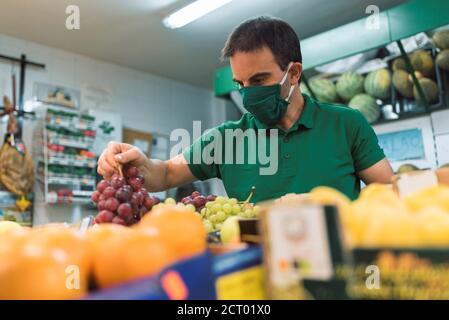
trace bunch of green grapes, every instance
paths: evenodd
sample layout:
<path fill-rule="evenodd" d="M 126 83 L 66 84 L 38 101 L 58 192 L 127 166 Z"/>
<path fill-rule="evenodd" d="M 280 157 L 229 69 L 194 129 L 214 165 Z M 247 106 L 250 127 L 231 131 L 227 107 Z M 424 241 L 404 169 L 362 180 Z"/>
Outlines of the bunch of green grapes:
<path fill-rule="evenodd" d="M 212 232 L 218 230 L 220 230 L 223 223 L 228 218 L 232 216 L 237 216 L 241 218 L 257 218 L 260 211 L 260 207 L 251 203 L 246 203 L 240 202 L 236 199 L 219 196 L 213 201 L 207 202 L 204 208 L 200 212 L 205 227 L 208 232 Z"/>
<path fill-rule="evenodd" d="M 196 210 L 196 207 L 192 204 L 185 204 L 181 202 L 176 203 L 175 199 L 171 198 L 167 198 L 163 201 L 165 202 L 161 202 L 153 206 L 152 209 L 156 209 L 160 207 L 167 206 L 174 206 L 187 209 L 193 212 L 197 211 Z"/>

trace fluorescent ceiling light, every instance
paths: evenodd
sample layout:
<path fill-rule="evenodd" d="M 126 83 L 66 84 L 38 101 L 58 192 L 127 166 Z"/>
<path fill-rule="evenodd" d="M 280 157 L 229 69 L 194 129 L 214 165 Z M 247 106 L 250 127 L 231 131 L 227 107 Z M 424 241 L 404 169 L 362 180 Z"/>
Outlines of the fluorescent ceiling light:
<path fill-rule="evenodd" d="M 195 20 L 219 8 L 232 1 L 233 0 L 197 0 L 170 15 L 163 20 L 164 25 L 169 28 L 174 29 L 182 27 Z"/>

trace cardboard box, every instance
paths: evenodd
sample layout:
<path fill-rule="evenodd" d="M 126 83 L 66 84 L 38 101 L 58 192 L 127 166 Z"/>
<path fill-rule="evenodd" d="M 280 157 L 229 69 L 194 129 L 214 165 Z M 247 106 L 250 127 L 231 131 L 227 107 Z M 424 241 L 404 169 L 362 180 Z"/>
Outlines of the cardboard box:
<path fill-rule="evenodd" d="M 449 186 L 449 168 L 442 168 L 435 171 L 429 170 L 419 171 L 415 171 L 401 174 L 394 176 L 392 181 L 394 190 L 401 196 L 399 197 L 405 197 L 417 192 L 430 187 L 436 186 L 440 184 Z"/>

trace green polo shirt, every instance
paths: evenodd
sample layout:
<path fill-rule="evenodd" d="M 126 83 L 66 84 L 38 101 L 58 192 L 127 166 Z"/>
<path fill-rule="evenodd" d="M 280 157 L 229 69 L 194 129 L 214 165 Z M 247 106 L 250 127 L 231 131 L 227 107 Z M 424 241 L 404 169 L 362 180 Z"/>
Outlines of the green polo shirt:
<path fill-rule="evenodd" d="M 244 114 L 240 120 L 232 122 L 226 122 L 204 134 L 183 152 L 193 175 L 201 180 L 218 177 L 222 179 L 228 196 L 243 200 L 248 196 L 252 186 L 257 187 L 253 198 L 254 202 L 276 198 L 289 193 L 306 193 L 316 186 L 328 186 L 339 190 L 353 200 L 358 197 L 361 182 L 355 173 L 370 167 L 385 157 L 372 128 L 360 112 L 346 106 L 317 102 L 307 95 L 303 94 L 305 101 L 303 112 L 295 124 L 287 131 L 280 129 L 269 130 L 249 113 Z M 235 132 L 235 136 L 225 134 Z M 261 169 L 265 169 L 265 173 L 261 175 Z"/>

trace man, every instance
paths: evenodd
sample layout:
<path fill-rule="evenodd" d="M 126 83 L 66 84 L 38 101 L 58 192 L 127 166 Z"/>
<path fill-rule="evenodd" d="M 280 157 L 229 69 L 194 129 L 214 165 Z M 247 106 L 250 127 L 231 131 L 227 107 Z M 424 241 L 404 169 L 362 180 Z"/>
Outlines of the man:
<path fill-rule="evenodd" d="M 367 183 L 389 183 L 393 173 L 390 165 L 378 143 L 376 135 L 361 113 L 348 107 L 316 102 L 300 92 L 299 86 L 302 70 L 302 60 L 299 40 L 293 29 L 283 21 L 267 17 L 260 17 L 242 22 L 229 37 L 222 51 L 223 57 L 229 59 L 235 82 L 239 84 L 245 108 L 249 111 L 239 121 L 223 123 L 213 131 L 222 133 L 229 129 L 254 130 L 258 132 L 264 129 L 277 129 L 274 135 L 257 136 L 257 141 L 249 141 L 243 151 L 244 163 L 211 163 L 203 160 L 199 162 L 192 161 L 195 152 L 202 151 L 210 142 L 210 134 L 203 135 L 181 154 L 167 161 L 148 160 L 139 149 L 127 144 L 111 142 L 99 159 L 98 173 L 108 178 L 115 172 L 118 164 L 131 164 L 137 166 L 145 176 L 146 188 L 152 192 L 164 190 L 199 179 L 203 180 L 215 177 L 221 178 L 230 197 L 245 199 L 252 186 L 256 187 L 254 201 L 276 198 L 288 193 L 305 193 L 317 186 L 324 185 L 336 188 L 352 199 L 356 198 L 360 190 L 360 179 Z M 247 162 L 256 149 L 251 149 L 255 143 L 274 137 L 275 141 L 272 151 L 276 151 L 276 172 L 262 175 L 260 170 L 263 165 L 259 160 L 254 163 Z M 233 146 L 229 149 L 230 140 L 224 142 L 223 153 L 239 151 Z"/>

